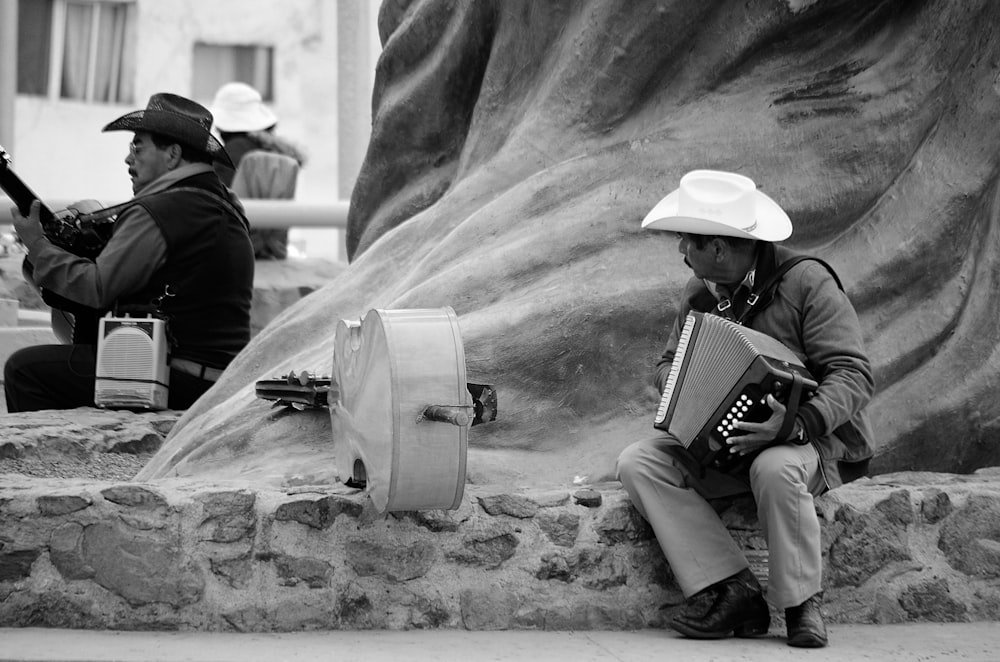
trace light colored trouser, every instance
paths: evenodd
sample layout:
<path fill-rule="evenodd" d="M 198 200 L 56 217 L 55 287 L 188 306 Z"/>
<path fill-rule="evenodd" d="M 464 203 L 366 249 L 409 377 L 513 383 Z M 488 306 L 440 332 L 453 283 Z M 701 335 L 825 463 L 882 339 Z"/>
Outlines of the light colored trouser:
<path fill-rule="evenodd" d="M 748 567 L 748 562 L 722 522 L 707 500 L 752 492 L 757 504 L 758 518 L 767 542 L 769 555 L 768 602 L 780 609 L 798 605 L 821 590 L 822 561 L 820 526 L 812 498 L 825 489 L 817 452 L 812 446 L 784 445 L 773 446 L 760 453 L 750 468 L 749 481 L 710 469 L 701 472 L 691 454 L 667 435 L 631 444 L 618 457 L 618 475 L 634 505 L 650 524 L 683 593 L 687 597 Z"/>

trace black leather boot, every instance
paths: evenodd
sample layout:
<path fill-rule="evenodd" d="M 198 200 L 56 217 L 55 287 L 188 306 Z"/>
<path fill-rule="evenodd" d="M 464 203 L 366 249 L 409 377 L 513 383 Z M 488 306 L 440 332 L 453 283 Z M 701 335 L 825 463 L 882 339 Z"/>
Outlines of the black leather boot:
<path fill-rule="evenodd" d="M 750 570 L 746 569 L 737 574 L 724 580 L 693 596 L 687 608 L 670 622 L 671 627 L 685 636 L 700 639 L 717 639 L 731 636 L 744 637 L 760 636 L 767 633 L 770 623 L 770 614 L 759 583 Z M 710 606 L 705 610 L 706 597 L 710 598 Z"/>
<path fill-rule="evenodd" d="M 828 642 L 827 634 L 821 610 L 823 592 L 819 592 L 797 607 L 786 608 L 785 613 L 788 639 L 787 644 L 794 647 L 813 648 L 825 647 Z"/>
<path fill-rule="evenodd" d="M 704 589 L 686 600 L 682 610 L 675 618 L 680 618 L 685 621 L 693 621 L 700 620 L 706 617 L 711 610 L 718 596 L 718 589 L 721 584 L 715 584 Z"/>

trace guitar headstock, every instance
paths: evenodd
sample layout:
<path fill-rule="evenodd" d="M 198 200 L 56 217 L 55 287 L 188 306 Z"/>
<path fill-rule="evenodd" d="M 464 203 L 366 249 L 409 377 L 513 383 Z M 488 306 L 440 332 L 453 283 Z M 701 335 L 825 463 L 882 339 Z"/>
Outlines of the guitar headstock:
<path fill-rule="evenodd" d="M 11 159 L 8 153 L 0 145 L 0 188 L 16 205 L 22 216 L 28 216 L 33 201 L 39 198 L 18 176 L 11 167 Z M 52 213 L 43 203 L 40 212 L 43 223 L 52 218 Z"/>

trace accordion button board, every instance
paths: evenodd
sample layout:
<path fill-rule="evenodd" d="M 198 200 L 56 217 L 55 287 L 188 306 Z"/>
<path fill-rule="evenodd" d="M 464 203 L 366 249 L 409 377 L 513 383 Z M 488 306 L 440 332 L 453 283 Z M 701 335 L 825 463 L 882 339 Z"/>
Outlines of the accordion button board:
<path fill-rule="evenodd" d="M 742 421 L 762 422 L 772 414 L 765 396 L 772 395 L 780 402 L 787 405 L 793 382 L 799 379 L 803 385 L 803 401 L 819 386 L 803 363 L 792 350 L 774 338 L 716 315 L 693 312 L 687 315 L 654 421 L 654 427 L 666 431 L 688 448 L 700 463 L 725 470 L 746 459 L 733 456 L 727 452 L 727 439 L 740 433 L 734 425 Z M 796 412 L 788 411 L 785 416 L 794 416 Z"/>

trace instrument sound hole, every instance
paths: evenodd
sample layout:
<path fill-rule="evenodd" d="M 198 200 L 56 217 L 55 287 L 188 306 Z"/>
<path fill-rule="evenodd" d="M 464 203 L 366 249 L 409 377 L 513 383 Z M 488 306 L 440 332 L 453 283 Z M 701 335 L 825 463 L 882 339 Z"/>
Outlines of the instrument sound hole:
<path fill-rule="evenodd" d="M 356 459 L 353 466 L 353 472 L 351 482 L 353 486 L 363 488 L 367 483 L 367 473 L 364 464 L 360 459 Z"/>

